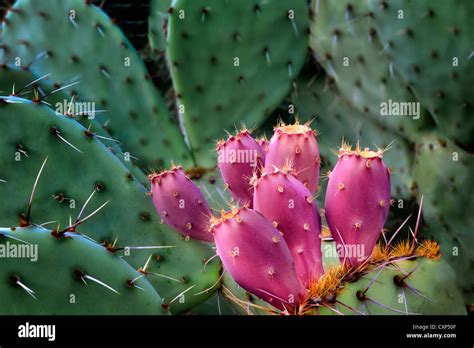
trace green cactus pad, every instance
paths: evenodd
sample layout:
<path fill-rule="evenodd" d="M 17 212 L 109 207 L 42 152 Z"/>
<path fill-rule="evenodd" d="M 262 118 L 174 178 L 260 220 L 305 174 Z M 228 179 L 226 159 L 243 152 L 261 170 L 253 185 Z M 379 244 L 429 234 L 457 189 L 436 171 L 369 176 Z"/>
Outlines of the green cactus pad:
<path fill-rule="evenodd" d="M 174 85 L 179 99 L 178 103 L 181 118 L 198 165 L 209 167 L 215 165 L 214 141 L 224 136 L 224 130 L 230 131 L 244 123 L 249 127 L 257 126 L 281 101 L 290 90 L 292 80 L 296 78 L 304 62 L 307 50 L 307 26 L 308 20 L 306 0 L 258 0 L 224 1 L 220 0 L 190 1 L 177 0 L 173 4 L 168 24 L 168 58 Z"/>
<path fill-rule="evenodd" d="M 1 68 L 0 89 L 0 96 L 17 96 L 50 106 L 53 109 L 59 114 L 70 113 L 73 119 L 80 120 L 83 125 L 87 127 L 90 133 L 93 134 L 105 144 L 121 161 L 131 172 L 135 177 L 144 177 L 141 171 L 131 158 L 126 157 L 118 142 L 112 138 L 105 128 L 94 118 L 90 117 L 86 114 L 81 115 L 72 112 L 71 103 L 74 105 L 74 100 L 66 93 L 67 89 L 59 90 L 61 87 L 55 88 L 49 81 L 49 75 L 38 76 L 29 71 L 9 66 L 5 66 Z M 83 108 L 87 113 L 87 106 Z"/>
<path fill-rule="evenodd" d="M 55 89 L 50 80 L 50 75 L 46 74 L 42 76 L 36 75 L 30 71 L 9 65 L 0 66 L 1 75 L 0 82 L 0 95 L 5 96 L 15 96 L 47 105 L 54 109 L 56 108 L 57 103 L 63 103 L 65 99 L 68 104 L 71 100 L 71 96 L 68 95 L 66 89 L 62 90 L 58 90 L 58 92 L 52 93 Z M 93 118 L 91 122 L 97 122 Z"/>
<path fill-rule="evenodd" d="M 139 159 L 138 164 L 145 169 L 167 166 L 171 160 L 192 163 L 177 122 L 173 120 L 162 98 L 154 86 L 138 54 L 122 33 L 102 11 L 82 0 L 60 0 L 38 1 L 19 0 L 7 15 L 2 29 L 3 59 L 1 63 L 18 64 L 23 68 L 28 68 L 41 76 L 52 72 L 52 80 L 62 86 L 78 82 L 68 90 L 77 95 L 79 100 L 94 102 L 97 110 L 107 110 L 96 114 L 97 120 L 106 127 L 112 136 L 121 141 L 124 151 Z"/>
<path fill-rule="evenodd" d="M 228 305 L 233 309 L 235 313 L 242 315 L 267 315 L 273 312 L 277 314 L 278 310 L 266 302 L 260 299 L 239 286 L 227 272 L 223 276 L 223 284 L 221 290 L 220 290 Z"/>
<path fill-rule="evenodd" d="M 51 230 L 39 227 L 13 228 L 0 228 L 0 251 L 4 253 L 0 267 L 0 315 L 62 315 L 89 315 L 93 314 L 100 315 L 151 314 L 156 315 L 167 313 L 162 307 L 162 300 L 151 284 L 119 256 L 84 237 L 73 233 L 65 233 L 62 238 L 54 237 Z"/>
<path fill-rule="evenodd" d="M 318 61 L 320 62 L 339 88 L 341 95 L 358 109 L 389 128 L 409 138 L 413 138 L 419 130 L 431 124 L 433 119 L 420 107 L 420 114 L 419 119 L 413 119 L 418 116 L 394 115 L 382 115 L 382 103 L 397 102 L 416 102 L 415 98 L 407 88 L 391 62 L 390 57 L 386 55 L 376 31 L 371 25 L 368 7 L 361 1 L 348 1 L 312 0 L 312 14 L 310 44 Z"/>
<path fill-rule="evenodd" d="M 215 288 L 209 289 L 218 281 L 220 264 L 216 258 L 204 267 L 203 263 L 213 255 L 211 248 L 200 242 L 183 240 L 175 231 L 162 224 L 144 187 L 139 182 L 145 178 L 136 180 L 122 164 L 101 142 L 85 133 L 85 128 L 70 118 L 57 115 L 48 107 L 32 103 L 26 100 L 11 98 L 0 101 L 0 119 L 3 125 L 0 132 L 0 198 L 8 203 L 0 206 L 0 223 L 4 226 L 16 226 L 27 209 L 28 202 L 35 178 L 44 159 L 49 157 L 38 185 L 31 215 L 32 222 L 39 224 L 55 221 L 53 226 L 63 229 L 70 225 L 69 220 L 75 221 L 81 209 L 91 193 L 95 192 L 82 216 L 86 216 L 108 201 L 107 205 L 83 225 L 77 226 L 77 231 L 86 233 L 96 241 L 113 244 L 116 240 L 115 248 L 169 246 L 163 249 L 136 249 L 116 250 L 135 268 L 143 267 L 151 254 L 148 270 L 162 276 L 150 276 L 149 280 L 167 304 L 173 300 L 170 310 L 175 313 L 189 309 L 207 299 Z M 184 297 L 177 296 L 188 289 Z"/>
<path fill-rule="evenodd" d="M 466 314 L 461 295 L 456 286 L 456 279 L 454 270 L 443 260 L 433 260 L 422 257 L 414 260 L 408 260 L 398 261 L 379 269 L 374 267 L 363 277 L 353 282 L 346 283 L 340 294 L 336 296 L 336 303 L 331 307 L 332 309 L 321 307 L 320 314 L 337 314 L 334 310 L 338 311 L 338 314 L 352 315 L 362 314 L 369 315 L 403 315 L 410 314 L 439 315 L 461 315 Z M 401 286 L 395 282 L 400 279 L 405 277 Z"/>
<path fill-rule="evenodd" d="M 205 173 L 198 178 L 194 177 L 192 173 L 188 173 L 193 179 L 203 193 L 210 206 L 213 211 L 217 213 L 222 209 L 228 209 L 231 198 L 229 192 L 225 188 L 224 183 L 220 174 L 219 170 L 212 170 Z"/>
<path fill-rule="evenodd" d="M 459 287 L 463 290 L 467 303 L 474 303 L 474 252 L 472 248 L 474 244 L 474 234 L 472 228 L 474 224 L 474 216 L 468 212 L 474 205 L 472 173 L 474 172 L 473 156 L 465 152 L 441 135 L 431 134 L 420 139 L 418 144 L 413 175 L 415 183 L 415 187 L 419 201 L 423 196 L 423 215 L 429 227 L 425 234 L 439 241 L 446 259 L 456 271 Z"/>
<path fill-rule="evenodd" d="M 422 103 L 431 113 L 442 132 L 460 145 L 473 150 L 474 119 L 472 115 L 474 104 L 472 89 L 472 76 L 474 76 L 474 63 L 473 38 L 474 24 L 472 17 L 474 2 L 467 0 L 458 1 L 454 7 L 450 2 L 439 0 L 423 0 L 419 1 L 401 0 L 388 1 L 368 0 L 369 7 L 373 14 L 371 21 L 379 34 L 387 53 L 391 56 L 394 66 Z"/>

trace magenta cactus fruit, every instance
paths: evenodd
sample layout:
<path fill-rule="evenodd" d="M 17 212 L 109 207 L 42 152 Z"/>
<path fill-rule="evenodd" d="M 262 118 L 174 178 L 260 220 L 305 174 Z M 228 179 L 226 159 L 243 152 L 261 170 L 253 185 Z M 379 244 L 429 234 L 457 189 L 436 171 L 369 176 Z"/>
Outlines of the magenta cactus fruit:
<path fill-rule="evenodd" d="M 336 243 L 339 257 L 348 266 L 357 266 L 370 256 L 378 240 L 383 232 L 383 228 L 387 218 L 391 201 L 390 178 L 390 173 L 383 161 L 383 151 L 372 151 L 368 149 L 360 150 L 357 146 L 356 150 L 352 150 L 350 146 L 343 145 L 338 154 L 339 159 L 329 177 L 325 200 L 325 213 L 329 228 Z"/>
<path fill-rule="evenodd" d="M 276 169 L 270 173 L 265 173 L 255 182 L 254 197 L 254 209 L 263 214 L 282 234 L 290 250 L 298 277 L 303 287 L 308 289 L 312 283 L 317 281 L 324 272 L 322 264 L 321 243 L 320 235 L 321 229 L 321 220 L 316 204 L 312 197 L 311 192 L 292 174 L 291 170 L 281 169 Z"/>
<path fill-rule="evenodd" d="M 261 298 L 280 310 L 290 309 L 296 307 L 304 297 L 304 292 L 296 275 L 295 269 L 288 246 L 282 236 L 264 216 L 254 210 L 245 207 L 238 209 L 233 209 L 229 212 L 222 212 L 220 218 L 214 218 L 211 227 L 216 242 L 217 252 L 223 263 L 226 270 L 241 287 Z"/>
<path fill-rule="evenodd" d="M 158 174 L 152 174 L 148 176 L 151 186 L 151 194 L 153 202 L 162 220 L 182 234 L 189 237 L 209 242 L 213 242 L 213 237 L 209 230 L 209 223 L 212 213 L 207 202 L 199 188 L 195 184 L 184 172 L 181 166 L 173 166 L 170 170 L 166 170 Z"/>
<path fill-rule="evenodd" d="M 282 168 L 286 163 L 290 163 L 294 169 L 299 180 L 304 183 L 310 192 L 314 192 L 318 189 L 318 184 L 320 168 L 320 157 L 316 131 L 311 129 L 308 124 L 300 124 L 297 122 L 292 125 L 282 124 L 274 128 L 274 134 L 270 141 L 268 151 L 266 155 L 265 168 L 266 172 L 272 172 L 275 167 Z"/>
<path fill-rule="evenodd" d="M 240 205 L 248 205 L 251 207 L 253 199 L 253 188 L 249 182 L 254 172 L 263 167 L 264 163 L 265 154 L 261 147 L 251 135 L 249 131 L 245 129 L 235 135 L 231 135 L 226 141 L 222 140 L 217 143 L 218 161 L 218 165 L 223 179 L 234 200 Z"/>

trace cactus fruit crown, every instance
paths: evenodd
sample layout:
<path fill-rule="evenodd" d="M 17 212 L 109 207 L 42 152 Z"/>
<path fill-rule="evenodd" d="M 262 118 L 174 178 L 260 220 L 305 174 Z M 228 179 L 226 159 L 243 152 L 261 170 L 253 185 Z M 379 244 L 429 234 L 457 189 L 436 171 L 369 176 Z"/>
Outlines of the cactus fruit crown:
<path fill-rule="evenodd" d="M 241 128 L 243 129 L 237 130 L 235 135 L 228 132 L 227 133 L 228 137 L 227 140 L 221 139 L 218 140 L 216 144 L 216 150 L 218 151 L 224 148 L 228 142 L 239 141 L 240 141 L 243 136 L 251 136 L 252 130 L 245 127 Z"/>
<path fill-rule="evenodd" d="M 253 176 L 251 177 L 249 182 L 252 187 L 257 187 L 260 178 L 264 177 L 270 174 L 275 174 L 280 173 L 286 175 L 291 175 L 295 177 L 299 176 L 298 175 L 298 171 L 295 169 L 293 161 L 291 159 L 287 159 L 282 167 L 280 168 L 274 165 L 273 164 L 273 169 L 271 172 L 267 171 L 264 167 L 260 168 L 257 169 L 259 170 L 255 170 Z"/>
<path fill-rule="evenodd" d="M 296 120 L 294 124 L 286 124 L 282 121 L 275 127 L 274 128 L 275 133 L 279 135 L 284 135 L 282 134 L 290 135 L 295 134 L 304 135 L 308 135 L 312 133 L 316 136 L 318 135 L 317 131 L 312 129 L 310 126 L 312 121 L 309 121 L 303 124 L 300 124 L 298 118 L 296 118 Z"/>
<path fill-rule="evenodd" d="M 156 180 L 158 180 L 158 184 L 160 179 L 169 174 L 173 174 L 180 170 L 183 170 L 187 179 L 191 180 L 200 178 L 208 171 L 204 168 L 198 167 L 194 167 L 184 170 L 181 164 L 177 165 L 171 160 L 171 165 L 169 169 L 164 169 L 157 171 L 152 170 L 147 176 L 148 182 L 152 183 Z"/>
<path fill-rule="evenodd" d="M 296 170 L 299 172 L 298 179 L 312 192 L 317 192 L 320 169 L 320 161 L 319 148 L 317 138 L 317 131 L 310 128 L 311 121 L 304 124 L 299 123 L 298 117 L 296 117 L 295 123 L 290 125 L 280 122 L 274 129 L 274 133 L 269 144 L 265 162 L 265 167 L 267 171 L 271 171 L 274 165 L 281 167 L 288 159 L 292 161 Z"/>
<path fill-rule="evenodd" d="M 171 165 L 170 169 L 165 169 L 159 172 L 154 172 L 154 171 L 147 175 L 148 181 L 152 183 L 156 181 L 159 184 L 162 178 L 169 174 L 173 174 L 180 170 L 183 170 L 183 167 L 180 165 L 176 165 L 172 162 Z M 185 176 L 189 178 L 187 175 Z"/>
<path fill-rule="evenodd" d="M 244 209 L 248 209 L 248 205 L 245 205 L 241 207 L 238 207 L 234 205 L 231 205 L 229 212 L 223 209 L 220 210 L 220 216 L 216 217 L 217 216 L 211 216 L 210 221 L 210 227 L 208 231 L 213 232 L 214 228 L 227 221 L 234 218 L 239 223 L 243 222 L 239 215 L 240 212 Z"/>
<path fill-rule="evenodd" d="M 383 153 L 389 148 L 383 149 L 379 149 L 376 151 L 370 150 L 369 148 L 365 148 L 361 149 L 358 143 L 355 148 L 356 149 L 352 150 L 352 146 L 348 144 L 343 141 L 342 145 L 338 152 L 338 158 L 342 157 L 346 155 L 350 156 L 353 155 L 368 159 L 379 158 L 383 158 Z"/>

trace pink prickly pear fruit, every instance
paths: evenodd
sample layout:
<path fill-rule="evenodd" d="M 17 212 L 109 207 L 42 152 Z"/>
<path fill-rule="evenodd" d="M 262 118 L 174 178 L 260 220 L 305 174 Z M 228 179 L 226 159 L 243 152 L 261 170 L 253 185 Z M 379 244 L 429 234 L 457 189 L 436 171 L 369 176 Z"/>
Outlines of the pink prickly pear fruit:
<path fill-rule="evenodd" d="M 296 124 L 290 125 L 282 124 L 274 128 L 274 134 L 271 138 L 265 162 L 265 171 L 272 172 L 274 167 L 282 168 L 286 163 L 290 163 L 296 173 L 299 180 L 304 183 L 311 193 L 317 191 L 320 169 L 320 157 L 316 131 L 311 129 L 308 124 L 299 124 L 297 120 Z"/>
<path fill-rule="evenodd" d="M 213 242 L 213 235 L 209 232 L 210 220 L 212 213 L 206 200 L 199 188 L 196 185 L 184 172 L 181 166 L 173 166 L 170 170 L 166 170 L 158 174 L 152 174 L 148 176 L 151 186 L 151 194 L 153 202 L 163 222 L 173 227 L 184 236 L 188 236 L 192 238 L 209 242 Z"/>
<path fill-rule="evenodd" d="M 256 211 L 245 207 L 238 209 L 234 208 L 229 212 L 222 212 L 220 218 L 214 218 L 211 227 L 216 242 L 217 252 L 226 270 L 241 287 L 254 294 L 280 310 L 294 308 L 303 300 L 304 292 L 298 280 L 289 249 L 281 235 L 265 217 Z"/>
<path fill-rule="evenodd" d="M 383 232 L 383 228 L 387 218 L 391 201 L 390 178 L 390 172 L 383 162 L 383 150 L 375 152 L 368 149 L 360 150 L 358 146 L 355 151 L 349 146 L 343 144 L 338 155 L 338 160 L 332 172 L 329 173 L 329 180 L 325 200 L 325 213 L 329 228 L 336 243 L 339 259 L 348 266 L 356 267 L 371 255 L 374 247 Z"/>
<path fill-rule="evenodd" d="M 306 188 L 304 184 L 295 177 L 290 170 L 284 168 L 268 173 L 263 173 L 259 179 L 254 181 L 254 209 L 263 214 L 282 234 L 290 250 L 297 274 L 302 286 L 307 289 L 324 273 L 322 262 L 321 243 L 320 235 L 321 231 L 321 221 L 318 209 L 310 191 Z"/>
<path fill-rule="evenodd" d="M 248 130 L 244 129 L 235 135 L 231 135 L 226 141 L 222 140 L 217 143 L 218 163 L 221 175 L 225 183 L 226 187 L 230 192 L 233 199 L 240 205 L 248 205 L 251 207 L 253 199 L 253 188 L 249 182 L 254 172 L 263 167 L 264 163 L 265 153 L 253 137 Z"/>

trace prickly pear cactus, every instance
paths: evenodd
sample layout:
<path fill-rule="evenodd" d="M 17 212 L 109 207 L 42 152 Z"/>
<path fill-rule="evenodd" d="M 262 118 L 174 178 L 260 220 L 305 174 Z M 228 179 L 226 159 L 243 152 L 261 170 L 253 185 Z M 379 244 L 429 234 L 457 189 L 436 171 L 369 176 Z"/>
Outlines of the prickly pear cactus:
<path fill-rule="evenodd" d="M 203 265 L 213 254 L 211 248 L 200 242 L 188 241 L 161 224 L 144 187 L 98 139 L 91 135 L 80 124 L 65 116 L 60 116 L 46 106 L 38 105 L 26 100 L 11 97 L 0 99 L 0 118 L 5 126 L 0 129 L 0 197 L 9 197 L 9 204 L 2 204 L 0 211 L 0 223 L 5 226 L 17 226 L 20 220 L 23 224 L 43 224 L 48 222 L 59 230 L 83 231 L 83 225 L 76 223 L 102 207 L 87 223 L 86 233 L 97 242 L 107 245 L 121 255 L 136 269 L 146 267 L 147 271 L 154 274 L 149 278 L 164 300 L 164 306 L 171 303 L 170 310 L 176 312 L 188 309 L 205 300 L 216 289 L 212 287 L 219 277 L 219 262 L 215 259 Z M 35 176 L 45 158 L 49 158 L 37 186 L 31 215 L 27 214 L 28 203 Z"/>
<path fill-rule="evenodd" d="M 24 315 L 45 315 L 78 314 L 89 315 L 164 314 L 168 313 L 162 307 L 162 300 L 148 280 L 124 261 L 122 257 L 85 237 L 74 233 L 65 233 L 59 236 L 54 231 L 40 227 L 22 227 L 0 228 L 0 248 L 10 256 L 4 257 L 0 265 L 0 274 L 2 281 L 0 285 L 0 312 L 3 316 L 7 314 Z"/>
<path fill-rule="evenodd" d="M 430 134 L 418 140 L 415 160 L 414 175 L 414 185 L 419 201 L 423 200 L 423 206 L 425 221 L 429 228 L 426 234 L 439 241 L 446 261 L 448 261 L 458 275 L 457 280 L 466 297 L 467 303 L 474 303 L 474 253 L 471 247 L 474 242 L 474 235 L 472 231 L 474 220 L 472 214 L 466 214 L 466 208 L 474 207 L 474 199 L 472 193 L 472 175 L 474 168 L 473 155 L 465 152 L 451 141 L 438 134 Z"/>
<path fill-rule="evenodd" d="M 78 100 L 94 103 L 97 120 L 106 127 L 110 134 L 121 142 L 126 155 L 145 169 L 166 165 L 172 160 L 191 164 L 191 159 L 178 126 L 170 114 L 161 96 L 154 86 L 144 65 L 137 53 L 122 33 L 102 11 L 85 1 L 73 0 L 24 1 L 19 0 L 5 18 L 1 33 L 3 57 L 1 62 L 19 66 L 33 71 L 41 76 L 52 73 L 51 79 L 61 87 L 71 85 L 68 91 L 76 96 Z M 82 125 L 88 126 L 87 118 Z M 55 37 L 53 46 L 50 37 Z"/>
<path fill-rule="evenodd" d="M 473 204 L 469 188 L 472 169 L 472 47 L 471 1 L 461 0 L 456 8 L 442 0 L 345 1 L 333 0 L 154 0 L 139 4 L 75 0 L 13 1 L 0 9 L 0 222 L 0 253 L 38 247 L 38 261 L 9 256 L 0 266 L 0 310 L 7 314 L 238 314 L 250 315 L 409 314 L 466 314 L 465 305 L 474 302 L 472 235 L 469 230 L 474 221 L 465 213 Z M 148 29 L 137 34 L 129 26 L 149 16 Z M 123 32 L 142 50 L 138 54 Z M 159 90 L 167 88 L 164 100 Z M 417 209 L 416 226 L 411 226 Z"/>
<path fill-rule="evenodd" d="M 255 173 L 253 178 L 254 192 L 253 211 L 246 206 L 221 212 L 220 218 L 211 218 L 211 231 L 214 235 L 217 251 L 225 270 L 221 292 L 240 314 L 294 314 L 298 315 L 317 314 L 465 314 L 464 302 L 453 271 L 442 255 L 438 242 L 424 239 L 419 235 L 422 209 L 421 201 L 414 229 L 407 227 L 413 237 L 408 241 L 396 238 L 409 220 L 410 216 L 388 237 L 385 225 L 391 203 L 390 171 L 382 160 L 384 150 L 371 151 L 357 146 L 355 150 L 343 143 L 337 164 L 328 176 L 324 214 L 329 227 L 318 231 L 316 242 L 305 244 L 306 235 L 312 232 L 310 226 L 319 222 L 319 213 L 316 217 L 300 208 L 290 211 L 299 204 L 311 204 L 313 199 L 304 184 L 295 179 L 307 193 L 302 194 L 290 185 L 288 175 L 292 169 L 290 160 L 281 170 L 275 166 L 273 172 Z M 306 258 L 310 251 L 318 251 L 317 260 L 324 264 L 324 272 L 308 277 L 304 273 L 318 268 Z M 301 145 L 301 153 L 311 146 L 307 139 Z M 297 220 L 292 223 L 287 223 L 293 217 Z M 336 241 L 332 247 L 328 240 Z M 278 137 L 278 127 L 273 137 Z M 293 127 L 301 126 L 297 122 Z"/>
<path fill-rule="evenodd" d="M 290 90 L 291 83 L 296 77 L 303 64 L 307 50 L 307 29 L 308 17 L 306 4 L 304 0 L 229 1 L 211 0 L 204 2 L 179 0 L 173 2 L 168 19 L 168 58 L 174 86 L 176 90 L 180 115 L 190 145 L 198 164 L 206 167 L 215 165 L 212 142 L 225 135 L 224 130 L 246 122 L 250 126 L 258 125 L 281 101 Z"/>

